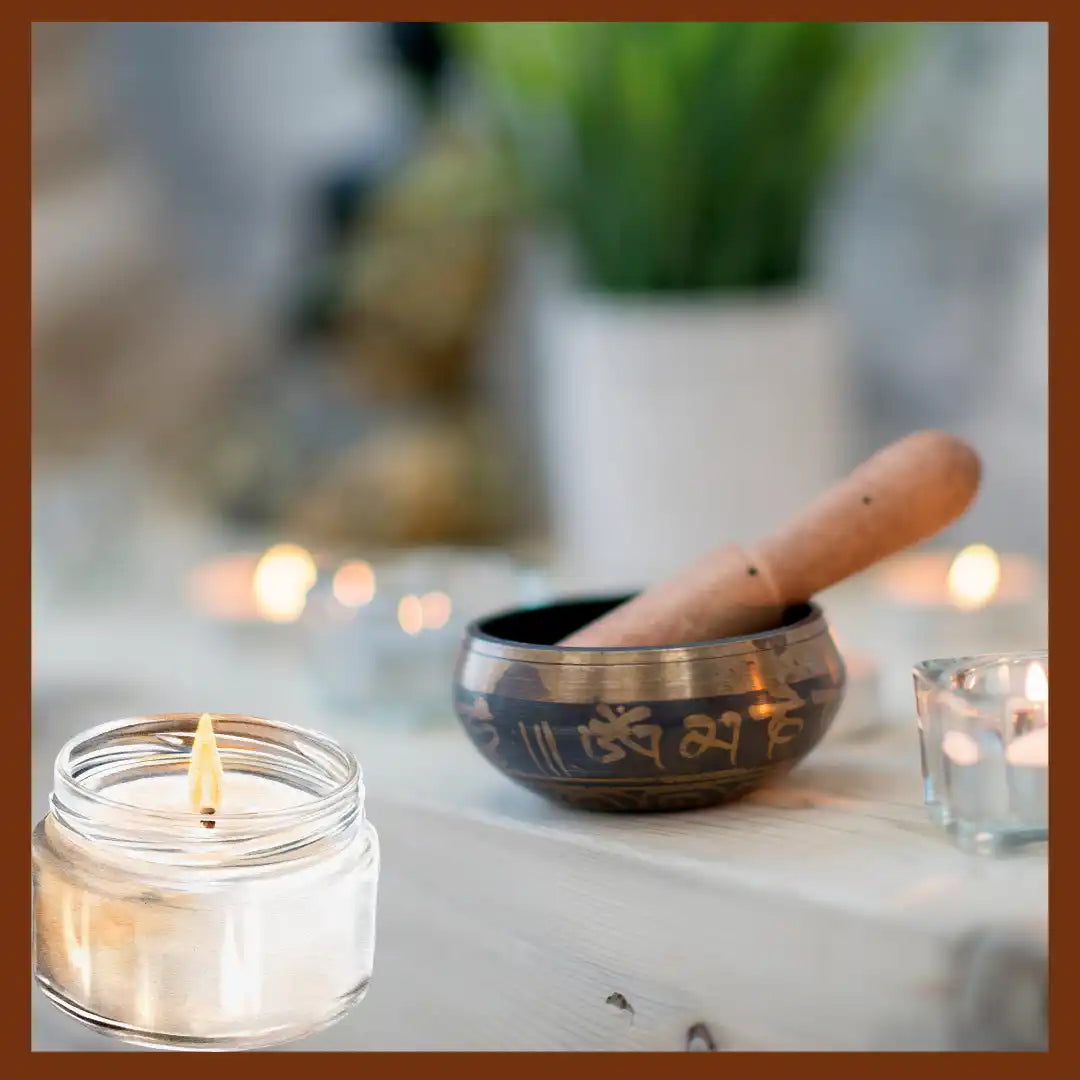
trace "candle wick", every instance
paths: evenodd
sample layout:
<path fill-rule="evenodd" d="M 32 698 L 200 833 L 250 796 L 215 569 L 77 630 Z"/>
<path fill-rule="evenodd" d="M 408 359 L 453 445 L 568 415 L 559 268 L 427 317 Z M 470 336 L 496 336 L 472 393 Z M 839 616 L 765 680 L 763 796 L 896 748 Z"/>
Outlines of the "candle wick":
<path fill-rule="evenodd" d="M 1016 711 L 1014 722 L 1014 730 L 1017 735 L 1025 734 L 1033 730 L 1035 726 L 1035 715 L 1032 709 L 1023 708 Z"/>
<path fill-rule="evenodd" d="M 202 807 L 199 812 L 205 818 L 200 822 L 204 828 L 211 829 L 215 828 L 216 822 L 212 820 L 206 820 L 207 817 L 212 818 L 216 811 L 213 807 Z"/>

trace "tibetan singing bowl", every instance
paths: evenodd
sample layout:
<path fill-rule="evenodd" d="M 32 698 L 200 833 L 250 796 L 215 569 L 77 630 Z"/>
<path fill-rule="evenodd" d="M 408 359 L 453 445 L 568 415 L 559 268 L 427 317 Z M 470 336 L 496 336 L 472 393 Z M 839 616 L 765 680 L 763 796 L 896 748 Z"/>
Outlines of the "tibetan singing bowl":
<path fill-rule="evenodd" d="M 687 645 L 640 648 L 567 648 L 554 644 L 626 598 L 570 601 L 497 615 L 474 622 L 466 632 L 455 675 L 454 698 L 458 718 L 479 752 L 509 778 L 537 793 L 591 811 L 670 811 L 705 807 L 734 799 L 791 769 L 821 740 L 839 708 L 845 683 L 845 669 L 820 608 L 810 603 L 787 610 L 776 629 L 752 635 Z"/>

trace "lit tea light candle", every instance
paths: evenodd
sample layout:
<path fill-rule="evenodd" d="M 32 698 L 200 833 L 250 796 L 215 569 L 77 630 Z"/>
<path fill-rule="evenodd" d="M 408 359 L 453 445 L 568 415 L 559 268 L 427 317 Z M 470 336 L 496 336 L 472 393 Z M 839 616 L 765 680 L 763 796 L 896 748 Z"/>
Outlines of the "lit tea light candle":
<path fill-rule="evenodd" d="M 366 990 L 372 967 L 378 861 L 378 838 L 364 814 L 361 774 L 353 756 L 321 735 L 248 717 L 202 715 L 147 717 L 94 728 L 71 741 L 57 757 L 51 811 L 34 832 L 34 967 L 38 984 L 60 1009 L 103 1032 L 146 1045 L 206 1048 L 253 1048 L 300 1037 L 337 1020 Z"/>
<path fill-rule="evenodd" d="M 253 587 L 255 569 L 258 563 L 258 555 L 237 553 L 222 556 L 202 562 L 190 572 L 186 585 L 186 595 L 189 606 L 198 613 L 223 622 L 256 622 L 259 618 Z"/>
<path fill-rule="evenodd" d="M 1048 839 L 1048 769 L 1049 763 L 1048 654 L 1043 650 L 1029 653 L 932 660 L 919 663 L 914 670 L 919 735 L 925 795 L 932 819 L 948 829 L 965 849 L 987 855 Z"/>
<path fill-rule="evenodd" d="M 1048 680 L 1046 672 L 1039 663 L 1033 661 L 1028 666 L 1025 678 L 1023 699 L 1010 699 L 1007 708 L 1011 718 L 1013 735 L 1008 749 L 1032 764 L 1032 754 L 1048 753 Z M 1048 763 L 1048 757 L 1042 763 Z"/>
<path fill-rule="evenodd" d="M 282 544 L 271 548 L 260 558 L 254 573 L 253 586 L 256 608 L 262 617 L 270 622 L 287 623 L 296 621 L 304 611 L 308 595 L 318 576 L 315 561 L 306 550 L 296 545 Z"/>
<path fill-rule="evenodd" d="M 895 603 L 914 608 L 947 608 L 968 613 L 998 606 L 1032 602 L 1036 594 L 1038 581 L 1034 565 L 1025 557 L 1012 555 L 1000 556 L 986 544 L 971 544 L 952 557 L 944 553 L 918 552 L 899 556 L 884 563 L 878 572 L 878 580 L 885 595 Z"/>
<path fill-rule="evenodd" d="M 420 600 L 423 628 L 427 630 L 440 630 L 449 623 L 452 612 L 452 604 L 450 598 L 446 593 L 439 591 L 432 591 L 421 596 Z"/>
<path fill-rule="evenodd" d="M 332 594 L 337 603 L 347 608 L 359 608 L 371 603 L 376 593 L 376 577 L 373 569 L 365 560 L 354 560 L 341 565 L 334 574 L 332 585 Z"/>
<path fill-rule="evenodd" d="M 414 595 L 406 595 L 399 600 L 397 611 L 398 624 L 405 633 L 411 637 L 419 635 L 424 630 L 424 616 L 420 598 Z"/>
<path fill-rule="evenodd" d="M 1049 737 L 1048 728 L 1043 728 L 1019 736 L 1011 742 L 1006 752 L 1006 760 L 1011 764 L 1021 766 L 1034 766 L 1049 767 Z"/>
<path fill-rule="evenodd" d="M 1019 652 L 1044 647 L 1047 635 L 1047 612 L 1044 585 L 1034 563 L 1019 555 L 1000 555 L 986 544 L 972 544 L 953 556 L 944 553 L 922 552 L 909 553 L 887 561 L 874 573 L 879 599 L 874 629 L 876 650 L 896 675 L 885 688 L 887 708 L 898 715 L 908 714 L 910 689 L 905 670 L 921 658 Z"/>
<path fill-rule="evenodd" d="M 950 564 L 946 579 L 946 588 L 950 602 L 961 610 L 977 610 L 994 601 L 999 593 L 1002 577 L 1001 561 L 995 551 L 985 544 L 973 544 L 961 551 Z"/>
<path fill-rule="evenodd" d="M 312 555 L 298 544 L 275 544 L 260 555 L 232 554 L 210 560 L 196 567 L 189 576 L 187 590 L 188 603 L 196 611 L 222 622 L 236 624 L 294 624 L 305 611 L 309 594 L 318 577 L 317 565 Z"/>
<path fill-rule="evenodd" d="M 1011 703 L 1012 735 L 1005 748 L 1006 772 L 1014 810 L 1018 817 L 1044 827 L 1048 824 L 1049 719 L 1048 706 L 1048 679 L 1045 669 L 1037 661 L 1028 665 L 1025 681 L 1024 700 Z"/>
<path fill-rule="evenodd" d="M 405 595 L 398 601 L 397 618 L 400 628 L 412 638 L 426 631 L 440 630 L 449 623 L 452 611 L 452 601 L 443 591 L 432 591 L 421 596 Z"/>

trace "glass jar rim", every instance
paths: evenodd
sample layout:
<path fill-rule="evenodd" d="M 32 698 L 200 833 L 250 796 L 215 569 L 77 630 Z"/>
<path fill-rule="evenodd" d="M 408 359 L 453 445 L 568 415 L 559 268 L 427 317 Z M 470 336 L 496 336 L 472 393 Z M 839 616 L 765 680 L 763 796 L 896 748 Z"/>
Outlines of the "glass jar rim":
<path fill-rule="evenodd" d="M 109 721 L 83 731 L 63 744 L 54 763 L 54 783 L 50 803 L 54 817 L 78 834 L 145 850 L 174 851 L 181 848 L 262 853 L 288 835 L 293 848 L 345 827 L 364 814 L 364 789 L 361 768 L 353 754 L 325 735 L 300 727 L 244 714 L 211 714 L 225 769 L 280 778 L 288 765 L 290 780 L 305 776 L 313 783 L 300 789 L 312 796 L 291 806 L 214 815 L 214 828 L 191 833 L 192 814 L 188 811 L 143 807 L 110 796 L 107 791 L 119 783 L 117 775 L 175 756 L 175 762 L 166 761 L 168 774 L 185 773 L 200 713 L 162 713 Z M 113 779 L 100 789 L 86 782 L 90 777 Z M 245 769 L 228 768 L 234 762 L 244 763 Z"/>
<path fill-rule="evenodd" d="M 1041 662 L 1048 667 L 1049 661 L 1047 648 L 1016 653 L 995 653 L 977 654 L 960 657 L 927 659 L 916 663 L 912 670 L 916 676 L 939 688 L 940 692 L 958 695 L 973 703 L 995 703 L 1003 699 L 1001 694 L 953 686 L 944 681 L 977 668 L 988 668 L 1003 664 L 1028 664 Z"/>

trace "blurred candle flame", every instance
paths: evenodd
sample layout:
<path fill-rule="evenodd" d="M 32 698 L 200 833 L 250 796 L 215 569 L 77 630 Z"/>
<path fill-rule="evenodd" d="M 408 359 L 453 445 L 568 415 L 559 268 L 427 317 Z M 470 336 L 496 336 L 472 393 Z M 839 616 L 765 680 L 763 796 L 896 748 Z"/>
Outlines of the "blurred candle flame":
<path fill-rule="evenodd" d="M 950 599 L 955 605 L 964 610 L 975 610 L 988 604 L 997 593 L 1001 578 L 1001 567 L 999 558 L 993 549 L 983 544 L 973 544 L 963 549 L 955 558 L 948 569 L 947 586 Z"/>
<path fill-rule="evenodd" d="M 375 574 L 372 568 L 366 561 L 358 560 L 342 564 L 335 573 L 332 585 L 333 597 L 342 605 L 348 607 L 361 607 L 371 602 L 376 592 Z"/>
<path fill-rule="evenodd" d="M 1046 672 L 1042 665 L 1036 662 L 1028 664 L 1025 676 L 1025 696 L 1029 704 L 1042 705 L 1042 715 L 1044 723 L 1039 727 L 1019 735 L 1006 748 L 1006 759 L 1014 765 L 1031 766 L 1043 766 L 1049 764 L 1048 689 L 1048 680 Z"/>
<path fill-rule="evenodd" d="M 1025 697 L 1033 703 L 1044 704 L 1048 702 L 1048 681 L 1047 676 L 1042 666 L 1033 661 L 1028 667 L 1025 679 Z"/>
<path fill-rule="evenodd" d="M 429 630 L 442 628 L 447 624 L 451 616 L 452 606 L 450 598 L 446 593 L 439 591 L 431 591 L 420 598 L 423 628 Z"/>
<path fill-rule="evenodd" d="M 419 634 L 424 627 L 424 616 L 422 603 L 420 598 L 414 595 L 406 595 L 400 599 L 397 611 L 399 625 L 406 634 L 413 636 Z"/>
<path fill-rule="evenodd" d="M 306 606 L 308 593 L 317 580 L 317 568 L 311 555 L 304 548 L 291 544 L 278 544 L 266 551 L 256 566 L 253 582 L 254 597 L 258 612 L 265 620 L 281 623 L 293 622 L 300 617 Z"/>

